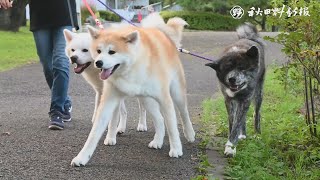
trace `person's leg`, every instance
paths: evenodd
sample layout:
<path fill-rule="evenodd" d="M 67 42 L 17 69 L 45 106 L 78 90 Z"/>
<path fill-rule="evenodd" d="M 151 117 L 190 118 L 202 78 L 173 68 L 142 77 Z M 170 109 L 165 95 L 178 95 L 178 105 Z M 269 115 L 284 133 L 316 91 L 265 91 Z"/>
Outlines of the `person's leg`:
<path fill-rule="evenodd" d="M 45 77 L 47 83 L 50 89 L 51 89 L 53 81 L 52 62 L 52 48 L 53 46 L 51 32 L 50 30 L 45 29 L 43 30 L 38 30 L 34 32 L 33 33 L 38 55 L 43 68 L 43 70 Z"/>
<path fill-rule="evenodd" d="M 59 111 L 63 113 L 65 110 L 65 105 L 70 105 L 71 107 L 71 101 L 69 97 L 68 98 L 69 76 L 69 60 L 65 53 L 66 42 L 65 41 L 63 33 L 63 29 L 67 29 L 71 30 L 71 26 L 65 26 L 63 27 L 55 28 L 53 31 L 53 53 L 52 58 L 53 62 L 52 66 L 53 76 L 52 95 L 51 108 Z"/>
<path fill-rule="evenodd" d="M 52 30 L 50 29 L 41 29 L 43 30 L 38 30 L 34 32 L 33 33 L 38 55 L 43 68 L 43 70 L 45 77 L 47 83 L 52 93 L 53 79 L 53 61 L 52 63 L 53 57 L 53 41 Z M 62 117 L 63 116 L 61 112 L 52 108 L 52 106 L 50 107 L 49 116 L 50 116 L 49 129 L 60 129 L 60 130 L 64 128 Z"/>

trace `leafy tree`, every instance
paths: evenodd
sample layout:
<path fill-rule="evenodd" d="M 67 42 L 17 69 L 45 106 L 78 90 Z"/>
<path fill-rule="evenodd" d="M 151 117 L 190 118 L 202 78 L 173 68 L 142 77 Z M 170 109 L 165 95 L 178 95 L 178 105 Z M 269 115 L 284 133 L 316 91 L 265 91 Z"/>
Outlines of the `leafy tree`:
<path fill-rule="evenodd" d="M 177 1 L 185 10 L 196 11 L 200 11 L 213 12 L 223 14 L 229 14 L 230 9 L 234 6 L 237 5 L 241 6 L 245 11 L 245 13 L 249 11 L 251 7 L 255 7 L 257 10 L 258 6 L 261 10 L 266 9 L 271 7 L 269 3 L 271 2 L 268 0 L 258 0 L 260 1 L 254 0 L 179 0 Z M 264 15 L 260 16 L 248 17 L 248 13 L 247 15 L 243 17 L 248 21 L 250 21 L 261 26 L 262 30 L 266 30 L 266 16 Z"/>
<path fill-rule="evenodd" d="M 309 107 L 312 107 L 312 115 L 306 113 L 307 116 L 306 121 L 310 129 L 310 133 L 314 136 L 318 135 L 316 130 L 317 124 L 315 116 L 320 117 L 320 107 L 318 103 L 320 102 L 320 94 L 319 90 L 320 80 L 320 29 L 319 22 L 320 16 L 319 12 L 320 6 L 320 2 L 315 0 L 306 1 L 308 0 L 287 0 L 287 7 L 293 8 L 290 12 L 293 12 L 290 17 L 286 14 L 280 18 L 278 17 L 272 17 L 268 19 L 268 23 L 279 26 L 284 31 L 274 38 L 269 37 L 267 39 L 283 45 L 282 51 L 289 57 L 289 62 L 283 67 L 279 69 L 282 76 L 278 78 L 291 88 L 302 86 L 296 86 L 297 83 L 304 83 L 305 89 L 306 108 L 308 112 Z M 275 7 L 283 5 L 284 1 L 278 0 L 274 2 Z M 297 13 L 295 16 L 293 10 L 297 6 Z M 315 109 L 313 109 L 314 104 L 313 100 L 317 101 L 316 104 Z M 286 8 L 286 12 L 290 11 Z M 318 111 L 315 114 L 314 111 Z"/>
<path fill-rule="evenodd" d="M 195 11 L 201 11 L 212 12 L 216 12 L 222 14 L 226 14 L 230 8 L 229 3 L 228 5 L 228 0 L 227 1 L 225 0 L 180 0 L 176 1 L 186 10 Z"/>
<path fill-rule="evenodd" d="M 173 3 L 177 1 L 175 0 L 149 0 L 149 4 L 155 4 L 153 3 L 163 2 L 161 3 L 165 6 L 166 5 L 174 4 Z"/>
<path fill-rule="evenodd" d="M 19 28 L 23 22 L 25 17 L 25 8 L 29 1 L 30 0 L 16 0 L 18 1 L 14 1 L 13 7 L 6 10 L 5 10 L 1 8 L 0 11 L 0 28 L 1 30 L 12 31 L 16 32 L 19 31 Z"/>

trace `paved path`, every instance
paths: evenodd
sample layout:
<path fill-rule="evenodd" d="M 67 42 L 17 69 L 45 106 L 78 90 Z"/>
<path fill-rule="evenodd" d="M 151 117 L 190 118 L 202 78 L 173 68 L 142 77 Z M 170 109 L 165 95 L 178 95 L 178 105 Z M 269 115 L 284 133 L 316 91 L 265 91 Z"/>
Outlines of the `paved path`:
<path fill-rule="evenodd" d="M 86 167 L 76 168 L 70 167 L 70 162 L 81 149 L 85 142 L 91 128 L 91 120 L 94 104 L 94 92 L 81 76 L 71 73 L 70 95 L 73 101 L 73 122 L 67 123 L 64 131 L 51 131 L 47 129 L 48 117 L 47 113 L 49 106 L 49 91 L 46 84 L 39 64 L 34 64 L 0 73 L 0 179 L 105 179 L 167 179 L 188 179 L 195 176 L 195 167 L 198 163 L 196 157 L 198 152 L 197 143 L 191 144 L 187 143 L 182 134 L 184 156 L 178 159 L 168 158 L 169 148 L 168 139 L 166 135 L 163 148 L 159 150 L 148 149 L 147 145 L 152 139 L 154 132 L 151 121 L 148 120 L 148 132 L 136 132 L 136 128 L 138 117 L 135 98 L 127 100 L 128 116 L 128 127 L 126 133 L 118 137 L 116 146 L 103 146 L 103 137 L 91 160 Z M 189 108 L 194 124 L 198 122 L 201 111 L 201 101 L 217 91 L 217 85 L 214 72 L 209 68 L 204 66 L 205 61 L 181 53 L 181 58 L 184 65 L 187 80 Z M 223 47 L 236 40 L 236 33 L 222 32 L 186 32 L 183 42 L 184 48 L 211 57 L 217 56 Z M 271 45 L 267 51 L 268 63 L 280 56 L 279 45 Z M 214 159 L 225 160 L 217 155 Z"/>

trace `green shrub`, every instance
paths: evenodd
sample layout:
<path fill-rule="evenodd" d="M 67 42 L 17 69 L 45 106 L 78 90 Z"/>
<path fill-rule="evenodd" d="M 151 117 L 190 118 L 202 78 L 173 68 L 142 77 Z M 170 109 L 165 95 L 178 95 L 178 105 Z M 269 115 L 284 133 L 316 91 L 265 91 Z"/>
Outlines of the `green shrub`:
<path fill-rule="evenodd" d="M 177 17 L 181 17 L 190 25 L 186 28 L 190 29 L 201 30 L 227 30 L 232 31 L 243 22 L 240 20 L 233 19 L 231 16 L 226 16 L 214 13 L 204 12 L 181 11 L 180 11 L 163 11 L 160 13 L 166 22 L 169 18 Z"/>
<path fill-rule="evenodd" d="M 121 18 L 117 15 L 109 11 L 105 11 L 101 10 L 100 12 L 99 10 L 100 18 L 105 20 L 107 21 L 120 22 L 121 20 Z"/>
<path fill-rule="evenodd" d="M 317 132 L 317 120 L 319 121 L 320 110 L 317 106 L 318 98 L 320 95 L 318 88 L 320 84 L 320 70 L 319 72 L 320 64 L 319 41 L 320 33 L 319 22 L 320 16 L 319 11 L 320 5 L 320 1 L 298 0 L 300 1 L 290 0 L 287 4 L 288 7 L 300 7 L 305 9 L 303 14 L 291 17 L 287 15 L 279 17 L 272 16 L 268 18 L 268 22 L 272 25 L 278 26 L 284 31 L 274 37 L 266 37 L 265 39 L 278 43 L 282 45 L 282 51 L 286 54 L 289 59 L 287 63 L 282 67 L 277 70 L 281 73 L 279 77 L 287 88 L 301 92 L 301 96 L 306 96 L 304 104 L 311 104 L 316 107 L 311 112 L 312 115 L 309 116 L 309 108 L 306 108 L 306 125 L 310 128 L 309 131 L 312 136 L 320 136 Z M 282 5 L 279 1 L 278 4 L 274 4 L 274 7 L 278 7 Z M 304 84 L 303 88 L 296 85 L 298 84 Z M 316 100 L 312 100 L 314 96 Z M 308 14 L 304 14 L 304 13 L 308 12 Z M 311 116 L 312 120 L 309 119 Z M 302 12 L 301 8 L 300 12 Z"/>

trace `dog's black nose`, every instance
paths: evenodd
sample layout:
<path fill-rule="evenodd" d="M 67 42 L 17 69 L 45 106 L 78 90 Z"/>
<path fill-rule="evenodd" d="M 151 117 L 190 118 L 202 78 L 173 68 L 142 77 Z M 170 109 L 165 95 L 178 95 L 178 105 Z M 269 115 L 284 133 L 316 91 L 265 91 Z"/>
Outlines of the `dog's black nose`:
<path fill-rule="evenodd" d="M 96 64 L 95 62 L 97 68 L 102 68 L 103 64 L 103 61 L 99 60 L 97 62 L 96 60 Z"/>
<path fill-rule="evenodd" d="M 233 77 L 228 79 L 231 84 L 234 84 L 236 82 L 236 78 Z"/>
<path fill-rule="evenodd" d="M 76 63 L 78 58 L 78 56 L 71 56 L 70 58 L 72 63 Z"/>

